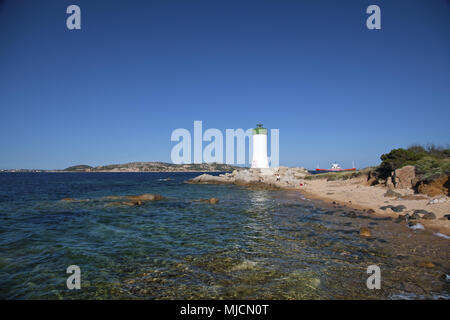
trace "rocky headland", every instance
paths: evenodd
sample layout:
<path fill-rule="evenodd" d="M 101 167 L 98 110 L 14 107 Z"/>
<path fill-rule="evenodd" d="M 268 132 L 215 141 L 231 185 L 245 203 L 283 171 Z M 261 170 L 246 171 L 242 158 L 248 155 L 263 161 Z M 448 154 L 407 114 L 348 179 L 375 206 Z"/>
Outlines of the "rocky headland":
<path fill-rule="evenodd" d="M 282 167 L 277 168 L 259 169 L 238 169 L 234 170 L 230 173 L 221 174 L 217 176 L 208 174 L 203 174 L 187 181 L 187 183 L 200 184 L 230 184 L 241 185 L 250 187 L 269 188 L 292 188 L 294 189 L 300 186 L 300 184 L 304 183 L 304 178 L 310 173 L 305 168 L 301 167 L 296 168 Z"/>
<path fill-rule="evenodd" d="M 234 170 L 238 167 L 232 165 L 216 163 L 188 164 L 177 164 L 162 162 L 129 162 L 131 163 L 118 164 L 114 164 L 99 166 L 79 165 L 71 166 L 62 170 L 23 169 L 8 169 L 0 170 L 0 172 L 230 172 Z"/>

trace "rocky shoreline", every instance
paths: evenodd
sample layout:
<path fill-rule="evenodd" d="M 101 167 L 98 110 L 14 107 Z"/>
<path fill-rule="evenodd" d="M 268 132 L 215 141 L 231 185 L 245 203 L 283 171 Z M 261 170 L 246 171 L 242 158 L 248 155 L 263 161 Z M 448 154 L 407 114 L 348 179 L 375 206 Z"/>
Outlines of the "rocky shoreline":
<path fill-rule="evenodd" d="M 216 176 L 208 174 L 203 174 L 187 181 L 192 184 L 231 184 L 253 188 L 298 190 L 305 198 L 321 200 L 334 205 L 342 205 L 364 211 L 370 214 L 392 218 L 396 222 L 405 224 L 411 229 L 415 230 L 424 228 L 432 230 L 444 236 L 450 236 L 450 200 L 446 195 L 441 195 L 432 197 L 424 194 L 416 194 L 413 189 L 398 176 L 395 185 L 378 184 L 374 185 L 370 175 L 362 174 L 346 180 L 308 179 L 310 173 L 303 167 L 298 168 L 281 167 L 270 169 L 239 169 L 232 172 Z"/>
<path fill-rule="evenodd" d="M 276 169 L 269 168 L 267 169 L 237 169 L 230 173 L 221 174 L 217 176 L 207 174 L 203 174 L 187 181 L 187 183 L 198 184 L 232 184 L 251 187 L 256 187 L 270 189 L 296 189 L 305 184 L 305 177 L 310 173 L 305 168 L 301 167 L 296 168 L 280 167 Z"/>

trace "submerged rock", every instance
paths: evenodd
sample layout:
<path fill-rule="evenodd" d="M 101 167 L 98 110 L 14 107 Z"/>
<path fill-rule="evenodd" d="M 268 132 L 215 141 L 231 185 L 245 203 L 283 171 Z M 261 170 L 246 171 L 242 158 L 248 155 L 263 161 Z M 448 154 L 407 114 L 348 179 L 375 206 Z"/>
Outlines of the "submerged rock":
<path fill-rule="evenodd" d="M 75 203 L 86 202 L 90 201 L 86 199 L 80 200 L 69 198 L 65 198 L 60 201 Z"/>
<path fill-rule="evenodd" d="M 219 199 L 212 197 L 214 198 L 207 199 L 203 199 L 193 200 L 193 202 L 202 202 L 206 203 L 215 204 L 219 203 Z"/>
<path fill-rule="evenodd" d="M 125 196 L 125 198 L 126 198 L 133 201 L 156 201 L 163 200 L 166 198 L 161 195 L 155 194 L 141 194 L 143 195 L 129 196 Z"/>
<path fill-rule="evenodd" d="M 360 236 L 365 237 L 369 237 L 371 236 L 371 232 L 369 228 L 365 227 L 361 227 L 363 228 L 360 228 L 359 232 Z"/>
<path fill-rule="evenodd" d="M 209 203 L 214 204 L 215 204 L 219 203 L 219 199 L 215 198 L 210 198 L 209 201 Z"/>
<path fill-rule="evenodd" d="M 104 199 L 111 200 L 117 200 L 123 198 L 122 196 L 107 196 L 105 197 L 104 198 Z"/>
<path fill-rule="evenodd" d="M 250 270 L 254 269 L 257 264 L 257 262 L 252 261 L 248 260 L 244 260 L 244 261 L 232 267 L 230 271 L 237 271 Z"/>
<path fill-rule="evenodd" d="M 112 202 L 107 205 L 109 206 L 140 206 L 142 205 L 142 201 L 122 201 L 120 202 Z"/>
<path fill-rule="evenodd" d="M 428 268 L 432 268 L 436 266 L 430 261 L 423 261 L 419 263 L 419 266 Z"/>
<path fill-rule="evenodd" d="M 346 212 L 342 214 L 341 215 L 341 216 L 351 218 L 356 218 L 358 217 L 356 213 L 354 212 L 356 211 L 349 211 L 351 212 Z"/>

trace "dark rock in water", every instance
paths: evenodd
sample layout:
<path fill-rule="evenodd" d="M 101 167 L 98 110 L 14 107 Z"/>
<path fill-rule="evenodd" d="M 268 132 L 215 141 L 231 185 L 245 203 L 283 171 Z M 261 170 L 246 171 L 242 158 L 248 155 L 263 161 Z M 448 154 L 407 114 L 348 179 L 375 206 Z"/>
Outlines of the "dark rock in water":
<path fill-rule="evenodd" d="M 429 213 L 424 214 L 422 218 L 425 219 L 429 220 L 433 220 L 436 219 L 436 215 L 432 212 L 427 212 Z"/>
<path fill-rule="evenodd" d="M 394 219 L 391 217 L 374 217 L 370 219 L 373 219 L 371 220 L 384 221 L 391 221 Z"/>
<path fill-rule="evenodd" d="M 394 206 L 390 209 L 393 210 L 395 212 L 401 212 L 405 209 L 407 208 L 403 205 L 397 205 L 399 206 Z"/>
<path fill-rule="evenodd" d="M 112 202 L 107 205 L 109 206 L 140 206 L 142 205 L 142 201 L 123 201 L 121 202 Z"/>
<path fill-rule="evenodd" d="M 215 204 L 219 203 L 219 199 L 215 198 L 212 198 L 208 199 L 203 199 L 193 200 L 193 202 L 202 202 L 206 203 Z"/>
<path fill-rule="evenodd" d="M 450 275 L 446 274 L 443 274 L 441 277 L 442 280 L 446 282 L 450 282 Z"/>
<path fill-rule="evenodd" d="M 420 215 L 422 215 L 422 219 L 432 220 L 436 219 L 436 215 L 432 212 L 427 211 L 422 209 L 418 209 L 414 211 L 414 215 L 418 215 L 420 219 Z"/>
<path fill-rule="evenodd" d="M 355 211 L 352 211 L 344 213 L 340 216 L 342 216 L 350 218 L 355 218 L 357 217 L 357 213 L 356 215 Z"/>
<path fill-rule="evenodd" d="M 384 195 L 384 197 L 401 197 L 401 194 L 396 192 L 391 189 L 388 189 Z"/>
<path fill-rule="evenodd" d="M 399 215 L 397 219 L 394 221 L 397 223 L 404 221 L 408 221 L 410 218 L 409 214 L 404 214 L 406 215 Z"/>
<path fill-rule="evenodd" d="M 368 214 L 372 214 L 375 213 L 375 210 L 371 209 L 368 209 L 367 212 Z"/>
<path fill-rule="evenodd" d="M 403 205 L 394 206 L 390 205 L 389 205 L 387 206 L 383 206 L 379 208 L 382 210 L 391 209 L 392 211 L 397 212 L 401 212 L 405 209 L 407 208 Z"/>
<path fill-rule="evenodd" d="M 365 237 L 369 237 L 371 236 L 371 232 L 369 228 L 365 227 L 361 227 L 359 232 L 360 236 Z"/>
<path fill-rule="evenodd" d="M 420 219 L 421 218 L 419 214 L 415 212 L 410 216 L 411 221 L 412 220 Z"/>
<path fill-rule="evenodd" d="M 78 200 L 70 198 L 65 198 L 60 201 L 75 203 L 86 202 L 90 201 L 86 199 L 82 200 Z"/>
<path fill-rule="evenodd" d="M 353 224 L 350 222 L 342 224 L 345 226 L 350 226 Z"/>
<path fill-rule="evenodd" d="M 155 205 L 159 207 L 174 208 L 178 208 L 182 209 L 187 207 L 191 205 L 191 203 L 189 202 L 176 201 L 174 202 L 170 201 L 172 202 L 160 202 Z"/>

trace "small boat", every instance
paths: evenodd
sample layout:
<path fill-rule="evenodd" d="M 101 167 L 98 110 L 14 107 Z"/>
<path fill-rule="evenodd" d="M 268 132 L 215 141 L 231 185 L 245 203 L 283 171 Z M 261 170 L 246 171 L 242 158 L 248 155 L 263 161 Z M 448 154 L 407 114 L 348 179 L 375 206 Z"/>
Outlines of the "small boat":
<path fill-rule="evenodd" d="M 348 169 L 341 168 L 339 164 L 337 163 L 332 163 L 332 165 L 330 169 L 320 169 L 319 166 L 317 166 L 316 171 L 319 172 L 333 172 L 350 171 L 357 171 L 354 165 L 354 163 L 352 168 L 346 168 Z"/>

